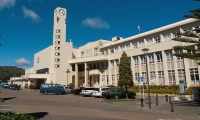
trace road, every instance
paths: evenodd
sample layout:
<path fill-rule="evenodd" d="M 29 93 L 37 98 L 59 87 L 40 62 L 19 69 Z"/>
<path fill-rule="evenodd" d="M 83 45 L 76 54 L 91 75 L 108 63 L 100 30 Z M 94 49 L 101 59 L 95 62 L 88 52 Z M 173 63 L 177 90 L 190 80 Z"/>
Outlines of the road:
<path fill-rule="evenodd" d="M 121 105 L 113 104 L 105 102 L 100 102 L 100 98 L 85 97 L 77 96 L 72 94 L 62 95 L 45 95 L 38 92 L 32 92 L 29 90 L 12 90 L 4 89 L 0 88 L 0 97 L 5 99 L 5 102 L 1 103 L 0 108 L 0 112 L 11 111 L 11 112 L 28 114 L 33 115 L 37 117 L 41 120 L 192 120 L 191 116 L 178 115 L 175 113 L 166 112 L 162 112 L 162 109 L 160 110 L 161 112 L 153 112 L 149 110 L 136 109 L 134 106 L 128 107 Z M 119 103 L 122 104 L 124 103 Z"/>

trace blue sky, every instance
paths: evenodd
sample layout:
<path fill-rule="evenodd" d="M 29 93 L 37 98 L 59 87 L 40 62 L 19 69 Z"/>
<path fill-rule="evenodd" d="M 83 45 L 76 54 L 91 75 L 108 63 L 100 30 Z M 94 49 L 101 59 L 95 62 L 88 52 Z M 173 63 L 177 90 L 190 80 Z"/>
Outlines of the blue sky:
<path fill-rule="evenodd" d="M 200 2 L 196 2 L 192 0 L 0 0 L 0 43 L 2 44 L 0 48 L 0 66 L 15 66 L 23 68 L 29 68 L 33 66 L 34 54 L 51 45 L 53 36 L 53 12 L 56 7 L 62 7 L 67 9 L 67 42 L 71 39 L 76 48 L 81 46 L 89 42 L 101 39 L 110 40 L 115 36 L 120 36 L 124 38 L 137 34 L 137 28 L 139 24 L 142 33 L 143 32 L 186 19 L 182 15 L 188 14 L 188 10 L 199 8 Z"/>

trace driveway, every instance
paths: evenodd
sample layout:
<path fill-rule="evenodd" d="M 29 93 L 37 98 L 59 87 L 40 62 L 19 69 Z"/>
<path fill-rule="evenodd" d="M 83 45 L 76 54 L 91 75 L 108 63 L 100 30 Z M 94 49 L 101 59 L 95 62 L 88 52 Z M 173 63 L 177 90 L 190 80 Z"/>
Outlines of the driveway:
<path fill-rule="evenodd" d="M 175 112 L 174 113 L 168 112 L 162 112 L 162 108 L 160 108 L 161 113 L 157 110 L 157 112 L 153 112 L 154 110 L 139 109 L 139 104 L 128 102 L 112 103 L 100 102 L 100 98 L 85 97 L 77 96 L 72 94 L 62 95 L 52 95 L 54 94 L 48 95 L 41 94 L 38 92 L 32 92 L 29 90 L 16 90 L 0 89 L 1 92 L 0 95 L 2 98 L 6 99 L 4 103 L 10 106 L 10 109 L 13 109 L 13 112 L 18 113 L 23 113 L 33 115 L 43 120 L 114 120 L 112 119 L 119 120 L 190 120 L 194 119 L 195 120 L 199 118 L 199 116 L 192 117 L 187 115 L 180 115 Z"/>

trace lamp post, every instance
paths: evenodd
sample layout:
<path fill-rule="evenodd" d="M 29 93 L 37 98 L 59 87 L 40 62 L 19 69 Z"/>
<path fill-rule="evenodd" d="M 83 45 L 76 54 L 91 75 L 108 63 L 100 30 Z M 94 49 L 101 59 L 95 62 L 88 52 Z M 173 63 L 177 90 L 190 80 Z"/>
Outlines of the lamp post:
<path fill-rule="evenodd" d="M 88 70 L 88 80 L 91 88 L 91 86 L 89 76 L 89 71 L 91 70 L 89 65 L 86 70 Z"/>
<path fill-rule="evenodd" d="M 68 86 L 68 76 L 70 72 L 68 68 L 66 72 L 67 74 L 67 85 L 65 86 Z"/>
<path fill-rule="evenodd" d="M 142 50 L 145 56 L 146 62 L 146 71 L 147 75 L 146 73 L 147 77 L 147 81 L 148 93 L 148 99 L 149 109 L 151 109 L 151 101 L 150 94 L 149 81 L 148 69 L 147 60 L 147 56 L 149 49 L 147 48 L 143 48 Z"/>

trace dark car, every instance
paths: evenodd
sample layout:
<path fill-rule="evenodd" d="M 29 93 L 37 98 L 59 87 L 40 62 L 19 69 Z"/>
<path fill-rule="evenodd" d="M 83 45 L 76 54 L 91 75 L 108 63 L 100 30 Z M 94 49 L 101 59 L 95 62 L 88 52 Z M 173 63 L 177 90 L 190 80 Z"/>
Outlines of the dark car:
<path fill-rule="evenodd" d="M 75 95 L 81 94 L 79 93 L 83 91 L 81 90 L 85 88 L 86 87 L 80 87 L 79 89 L 75 89 L 74 92 Z"/>
<path fill-rule="evenodd" d="M 9 86 L 9 89 L 14 90 L 20 90 L 20 86 L 16 84 L 13 84 Z"/>

